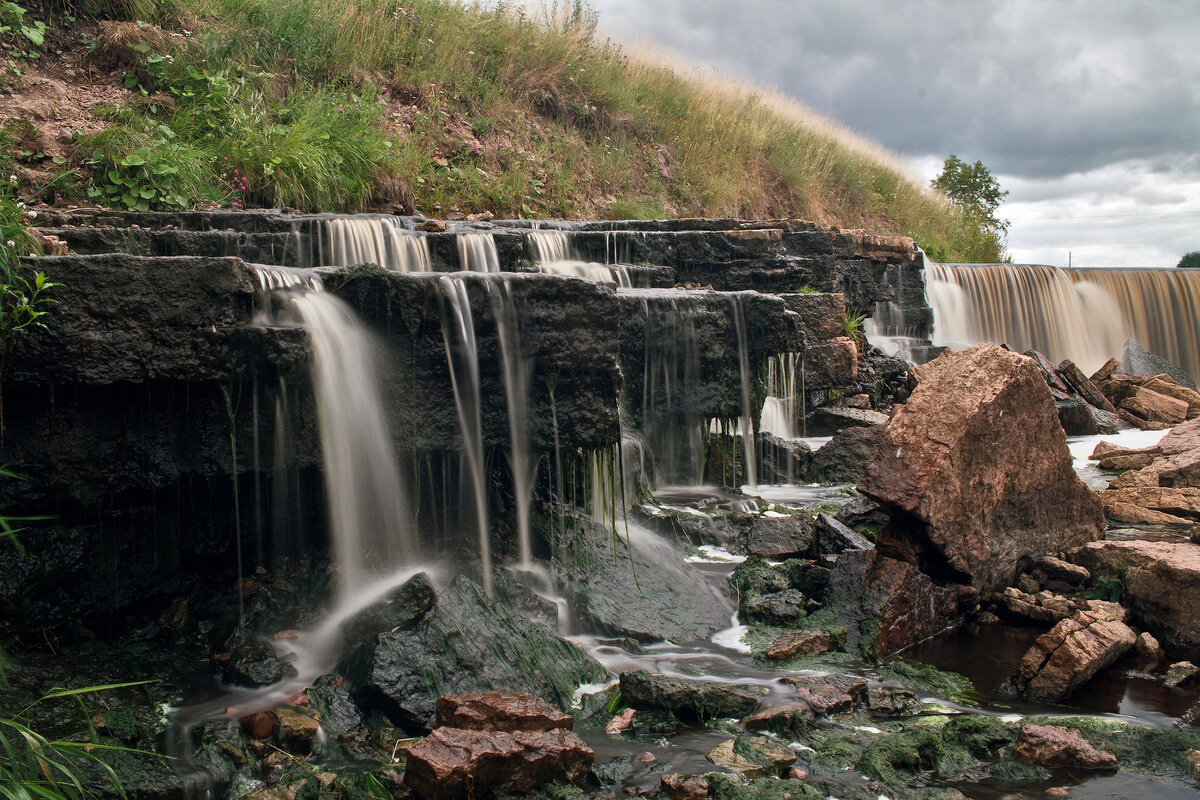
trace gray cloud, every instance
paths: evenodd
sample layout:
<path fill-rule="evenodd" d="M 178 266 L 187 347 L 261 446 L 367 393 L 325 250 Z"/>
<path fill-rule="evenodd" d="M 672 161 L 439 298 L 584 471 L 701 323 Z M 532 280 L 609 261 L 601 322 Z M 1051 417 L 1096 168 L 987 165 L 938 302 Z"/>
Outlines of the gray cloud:
<path fill-rule="evenodd" d="M 969 160 L 979 159 L 1013 183 L 1010 203 L 1045 202 L 1057 196 L 1066 202 L 1070 175 L 1104 175 L 1106 168 L 1120 163 L 1142 176 L 1135 181 L 1124 173 L 1125 187 L 1155 211 L 1173 213 L 1190 198 L 1179 189 L 1200 185 L 1197 145 L 1200 135 L 1200 1 L 1134 3 L 1115 0 L 804 0 L 744 0 L 736 6 L 714 0 L 592 0 L 604 28 L 620 40 L 654 42 L 697 64 L 778 89 L 918 164 L 953 152 Z M 1122 187 L 1103 188 L 1107 199 Z"/>

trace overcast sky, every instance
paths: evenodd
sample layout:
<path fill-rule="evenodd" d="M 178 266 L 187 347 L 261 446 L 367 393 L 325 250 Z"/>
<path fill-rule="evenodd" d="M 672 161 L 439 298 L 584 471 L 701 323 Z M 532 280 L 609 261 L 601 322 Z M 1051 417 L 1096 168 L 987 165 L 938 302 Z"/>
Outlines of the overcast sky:
<path fill-rule="evenodd" d="M 896 153 L 923 182 L 935 176 L 951 152 L 970 162 L 982 160 L 1010 193 L 998 215 L 1011 221 L 1008 250 L 1016 262 L 1067 265 L 1069 252 L 1074 266 L 1173 266 L 1184 252 L 1200 249 L 1200 0 L 1076 0 L 722 0 L 588 0 L 599 13 L 602 33 L 622 42 L 664 48 L 691 63 L 778 90 Z"/>

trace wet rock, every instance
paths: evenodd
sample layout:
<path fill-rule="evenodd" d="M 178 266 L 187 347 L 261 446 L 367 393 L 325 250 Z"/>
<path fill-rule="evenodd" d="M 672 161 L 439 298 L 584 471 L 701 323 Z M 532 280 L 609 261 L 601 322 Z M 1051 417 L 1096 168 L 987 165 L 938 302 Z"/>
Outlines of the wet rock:
<path fill-rule="evenodd" d="M 873 425 L 869 427 L 844 429 L 834 434 L 832 439 L 813 454 L 810 470 L 810 477 L 813 482 L 831 484 L 853 484 L 859 481 L 876 457 L 884 436 L 885 426 Z"/>
<path fill-rule="evenodd" d="M 707 782 L 700 776 L 691 774 L 675 773 L 661 775 L 660 781 L 662 789 L 674 800 L 707 800 L 709 789 Z"/>
<path fill-rule="evenodd" d="M 766 775 L 778 775 L 781 770 L 796 761 L 796 754 L 785 745 L 772 738 L 760 736 L 742 736 L 722 742 L 706 754 L 707 759 L 718 766 L 742 774 L 748 779 Z"/>
<path fill-rule="evenodd" d="M 635 709 L 628 708 L 616 715 L 606 724 L 604 732 L 609 735 L 617 735 L 631 727 L 635 714 Z"/>
<path fill-rule="evenodd" d="M 269 641 L 247 632 L 238 632 L 234 637 L 228 659 L 221 663 L 221 672 L 224 679 L 229 682 L 245 686 L 263 686 L 270 685 L 297 674 L 295 668 L 291 663 L 280 658 Z"/>
<path fill-rule="evenodd" d="M 324 724 L 331 734 L 362 734 L 367 731 L 361 712 L 353 701 L 342 676 L 326 675 L 316 680 L 309 692 L 313 707 L 318 711 Z"/>
<path fill-rule="evenodd" d="M 527 792 L 551 781 L 580 782 L 586 777 L 594 760 L 594 752 L 573 733 L 566 730 L 495 732 L 440 728 L 434 731 L 408 753 L 404 782 L 419 796 L 428 800 L 454 800 L 488 795 L 494 792 Z"/>
<path fill-rule="evenodd" d="M 437 600 L 436 592 L 427 575 L 420 573 L 392 592 L 385 598 L 351 617 L 342 624 L 341 628 L 349 646 L 354 647 L 381 633 L 402 629 L 411 629 L 432 609 Z"/>
<path fill-rule="evenodd" d="M 1033 577 L 1052 591 L 1063 591 L 1072 589 L 1085 583 L 1091 578 L 1091 574 L 1086 568 L 1052 556 L 1046 556 L 1037 560 L 1034 565 Z"/>
<path fill-rule="evenodd" d="M 1020 731 L 1014 754 L 1015 758 L 1033 764 L 1048 767 L 1062 767 L 1106 770 L 1117 769 L 1117 758 L 1106 751 L 1097 749 L 1086 740 L 1078 730 L 1057 726 L 1023 725 Z"/>
<path fill-rule="evenodd" d="M 1200 393 L 1194 389 L 1183 386 L 1166 374 L 1161 374 L 1153 377 L 1143 385 L 1145 389 L 1183 401 L 1188 404 L 1187 415 L 1190 420 L 1200 413 Z"/>
<path fill-rule="evenodd" d="M 847 646 L 866 654 L 881 656 L 893 653 L 911 644 L 939 633 L 957 622 L 964 587 L 941 587 L 911 563 L 888 557 L 875 550 L 849 551 L 839 556 L 830 576 L 829 603 L 835 610 L 838 623 L 849 630 Z"/>
<path fill-rule="evenodd" d="M 1055 405 L 1060 424 L 1068 436 L 1084 436 L 1116 433 L 1121 419 L 1116 412 L 1110 412 L 1095 408 L 1081 398 L 1073 397 L 1063 400 L 1056 400 Z"/>
<path fill-rule="evenodd" d="M 1156 447 L 1153 452 L 1114 454 L 1099 458 L 1097 466 L 1101 469 L 1112 471 L 1121 471 L 1144 468 L 1154 462 L 1160 453 Z"/>
<path fill-rule="evenodd" d="M 312 713 L 305 709 L 284 706 L 277 709 L 278 723 L 275 734 L 276 741 L 283 750 L 293 754 L 305 754 L 311 751 L 320 728 L 320 723 Z"/>
<path fill-rule="evenodd" d="M 1092 601 L 1090 608 L 1058 623 L 1053 629 L 1039 638 L 1022 659 L 1015 675 L 1018 687 L 1027 696 L 1046 702 L 1059 702 L 1090 680 L 1097 672 L 1113 663 L 1135 645 L 1136 635 L 1124 622 L 1125 610 L 1115 603 Z"/>
<path fill-rule="evenodd" d="M 1163 680 L 1164 685 L 1173 688 L 1191 684 L 1195 682 L 1198 675 L 1200 675 L 1200 667 L 1198 667 L 1190 661 L 1182 661 L 1170 665 L 1168 668 Z"/>
<path fill-rule="evenodd" d="M 800 630 L 796 631 L 787 631 L 780 635 L 764 653 L 764 657 L 769 660 L 788 660 L 801 655 L 814 655 L 829 652 L 833 647 L 833 641 L 827 632 L 819 630 Z"/>
<path fill-rule="evenodd" d="M 753 712 L 761 704 L 759 695 L 735 685 L 671 677 L 641 670 L 620 674 L 621 697 L 624 702 L 637 709 L 657 709 L 672 712 L 679 716 L 707 721 L 719 717 L 743 717 Z"/>
<path fill-rule="evenodd" d="M 816 720 L 816 713 L 807 702 L 775 706 L 756 712 L 745 719 L 744 725 L 748 731 L 761 731 L 765 730 L 775 732 L 781 735 L 793 735 L 798 731 L 805 730 L 809 724 Z"/>
<path fill-rule="evenodd" d="M 873 684 L 868 686 L 867 695 L 867 708 L 874 715 L 882 717 L 905 717 L 921 715 L 924 711 L 924 707 L 919 697 L 912 691 L 901 686 L 893 686 L 882 684 Z"/>
<path fill-rule="evenodd" d="M 1156 663 L 1160 661 L 1164 657 L 1164 653 L 1158 640 L 1148 632 L 1142 632 L 1138 636 L 1135 646 L 1137 653 L 1142 659 Z"/>
<path fill-rule="evenodd" d="M 798 623 L 807 613 L 809 599 L 800 591 L 793 589 L 754 597 L 740 607 L 740 615 L 747 624 L 762 624 L 779 627 L 789 627 Z"/>
<path fill-rule="evenodd" d="M 395 724 L 412 730 L 431 729 L 435 722 L 435 701 L 439 695 L 487 691 L 532 691 L 565 707 L 571 703 L 577 685 L 604 679 L 609 673 L 584 651 L 509 610 L 503 604 L 488 601 L 479 585 L 460 575 L 439 598 L 436 606 L 414 629 L 380 634 L 374 641 L 363 644 L 338 666 L 361 709 L 380 711 Z"/>
<path fill-rule="evenodd" d="M 1058 365 L 1057 372 L 1062 380 L 1089 405 L 1111 414 L 1115 414 L 1116 409 L 1095 383 L 1089 378 L 1070 360 L 1064 360 Z"/>
<path fill-rule="evenodd" d="M 793 557 L 805 557 L 815 554 L 817 528 L 815 520 L 809 515 L 801 513 L 787 516 L 768 517 L 762 516 L 754 518 L 747 534 L 747 551 L 765 559 L 776 560 Z"/>
<path fill-rule="evenodd" d="M 873 542 L 827 514 L 822 513 L 817 516 L 817 545 L 818 553 L 822 555 L 838 554 L 851 550 L 868 550 L 874 547 Z"/>
<path fill-rule="evenodd" d="M 830 435 L 845 429 L 867 427 L 886 424 L 889 418 L 886 414 L 868 409 L 848 407 L 830 406 L 823 406 L 814 410 L 809 432 L 813 435 Z"/>
<path fill-rule="evenodd" d="M 866 698 L 868 682 L 864 679 L 846 675 L 828 674 L 815 676 L 789 676 L 779 680 L 795 687 L 797 698 L 808 705 L 817 715 L 825 715 L 848 712 L 857 704 L 863 702 Z"/>
<path fill-rule="evenodd" d="M 922 568 L 945 580 L 967 583 L 982 591 L 998 591 L 1012 582 L 1023 560 L 1074 547 L 1103 536 L 1105 525 L 1100 502 L 1073 471 L 1072 460 L 1046 384 L 1033 361 L 993 345 L 979 345 L 941 358 L 921 368 L 921 380 L 910 399 L 889 422 L 879 455 L 858 487 L 891 509 L 893 536 L 907 540 Z"/>
<path fill-rule="evenodd" d="M 783 439 L 767 433 L 760 433 L 759 438 L 760 455 L 759 474 L 760 483 L 792 484 L 808 475 L 812 456 L 811 448 L 805 441 Z"/>
<path fill-rule="evenodd" d="M 1166 646 L 1200 658 L 1200 549 L 1188 542 L 1108 541 L 1092 543 L 1071 554 L 1072 560 L 1088 568 L 1093 574 L 1109 579 L 1121 579 L 1123 586 L 1122 600 L 1140 627 L 1150 631 Z"/>
<path fill-rule="evenodd" d="M 1170 425 L 1176 425 L 1186 421 L 1188 406 L 1187 402 L 1151 390 L 1143 386 L 1139 388 L 1134 395 L 1121 401 L 1118 408 L 1130 412 L 1142 420 Z"/>
<path fill-rule="evenodd" d="M 1123 355 L 1119 367 L 1120 372 L 1130 374 L 1140 374 L 1151 376 L 1166 373 L 1177 383 L 1191 389 L 1197 389 L 1196 385 L 1190 374 L 1184 369 L 1164 358 L 1146 350 L 1133 339 L 1129 339 L 1124 344 Z"/>
<path fill-rule="evenodd" d="M 528 693 L 505 693 L 494 691 L 479 693 L 440 696 L 436 702 L 437 725 L 454 728 L 489 731 L 538 731 L 560 729 L 572 730 L 574 719 L 554 706 Z"/>
<path fill-rule="evenodd" d="M 1038 623 L 1052 625 L 1088 607 L 1084 600 L 1075 601 L 1047 592 L 1036 594 L 1030 594 L 1010 586 L 996 598 L 997 603 L 1012 616 Z"/>

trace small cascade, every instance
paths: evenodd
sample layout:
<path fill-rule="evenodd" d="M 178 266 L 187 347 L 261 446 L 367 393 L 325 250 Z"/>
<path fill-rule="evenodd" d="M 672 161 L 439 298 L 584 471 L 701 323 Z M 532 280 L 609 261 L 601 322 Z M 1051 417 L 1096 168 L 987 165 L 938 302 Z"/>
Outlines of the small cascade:
<path fill-rule="evenodd" d="M 698 405 L 701 388 L 700 357 L 694 313 L 687 307 L 691 298 L 676 292 L 656 292 L 652 303 L 649 296 L 642 296 L 641 301 L 645 344 L 640 405 L 640 433 L 651 457 L 656 485 L 700 485 L 703 481 L 706 449 L 705 434 L 708 420 Z"/>
<path fill-rule="evenodd" d="M 1120 357 L 1126 339 L 1135 339 L 1141 346 L 1187 369 L 1193 376 L 1200 375 L 1200 270 L 1174 269 L 1071 269 L 1034 265 L 968 265 L 927 263 L 927 294 L 934 313 L 934 343 L 960 347 L 987 341 L 1005 343 L 1018 352 L 1037 348 L 1055 361 L 1070 359 L 1088 373 L 1111 357 Z"/>
<path fill-rule="evenodd" d="M 430 251 L 426 237 L 403 227 L 399 218 L 385 216 L 355 216 L 319 219 L 317 258 L 319 266 L 343 266 L 367 263 L 377 264 L 387 270 L 401 272 L 427 272 L 432 270 Z"/>
<path fill-rule="evenodd" d="M 271 321 L 271 311 L 270 304 L 272 292 L 283 290 L 312 291 L 323 291 L 323 280 L 313 271 L 306 269 L 247 263 L 246 266 L 250 268 L 258 284 L 255 307 L 255 324 L 266 324 Z"/>
<path fill-rule="evenodd" d="M 599 264 L 582 260 L 575 248 L 571 244 L 570 234 L 563 231 L 533 230 L 527 236 L 531 257 L 535 267 L 538 271 L 549 274 L 569 275 L 596 281 L 605 281 L 612 282 L 623 288 L 633 288 L 634 282 L 631 270 L 626 266 L 607 263 Z"/>
<path fill-rule="evenodd" d="M 531 539 L 530 507 L 532 496 L 532 486 L 536 464 L 531 458 L 528 419 L 528 370 L 520 346 L 520 335 L 516 310 L 508 281 L 489 281 L 486 285 L 499 339 L 503 376 L 507 405 L 510 438 L 509 463 L 513 478 L 518 542 L 519 569 L 528 572 L 534 568 Z"/>
<path fill-rule="evenodd" d="M 581 260 L 571 245 L 570 236 L 567 232 L 561 231 L 533 230 L 526 237 L 529 246 L 531 257 L 535 264 L 550 264 L 560 262 Z"/>
<path fill-rule="evenodd" d="M 753 488 L 757 487 L 756 440 L 750 387 L 751 375 L 748 351 L 748 335 L 742 294 L 735 294 L 730 297 L 738 346 L 739 368 L 741 386 L 742 414 L 739 423 L 743 445 L 746 481 L 749 487 Z"/>
<path fill-rule="evenodd" d="M 409 506 L 398 469 L 391 431 L 383 407 L 373 340 L 348 306 L 332 295 L 314 291 L 294 294 L 289 300 L 311 338 L 313 353 L 313 373 L 334 553 L 339 567 L 342 595 L 358 593 L 369 581 L 413 562 L 417 554 Z"/>
<path fill-rule="evenodd" d="M 499 257 L 493 234 L 489 233 L 461 233 L 456 236 L 456 243 L 459 259 L 460 269 L 464 271 L 491 273 L 496 273 L 500 271 Z"/>
<path fill-rule="evenodd" d="M 803 355 L 799 353 L 781 353 L 768 358 L 766 368 L 766 395 L 760 419 L 760 431 L 785 439 L 791 439 L 799 435 L 796 429 L 800 413 L 801 376 L 803 365 Z"/>

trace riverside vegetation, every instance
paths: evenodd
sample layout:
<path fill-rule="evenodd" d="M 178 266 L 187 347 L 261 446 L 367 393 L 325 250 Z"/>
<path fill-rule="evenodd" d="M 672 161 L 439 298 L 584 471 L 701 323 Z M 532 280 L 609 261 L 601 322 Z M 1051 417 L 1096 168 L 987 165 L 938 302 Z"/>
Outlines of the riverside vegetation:
<path fill-rule="evenodd" d="M 42 5 L 6 3 L 7 13 L 26 22 L 8 24 L 7 98 L 0 97 L 4 141 L 0 167 L 19 176 L 23 193 L 60 205 L 98 202 L 119 208 L 148 209 L 202 206 L 293 207 L 307 211 L 403 210 L 450 218 L 475 212 L 503 217 L 624 218 L 702 217 L 802 218 L 842 227 L 912 236 L 938 258 L 955 261 L 998 261 L 1003 255 L 1002 233 L 908 177 L 886 153 L 785 99 L 710 76 L 690 77 L 595 36 L 597 16 L 578 1 L 535 14 L 513 4 L 463 5 L 436 0 L 328 2 L 324 0 L 133 0 L 123 3 L 46 0 Z M 84 82 L 101 90 L 76 117 L 63 101 L 33 114 L 24 103 L 53 81 Z M 48 135 L 49 126 L 69 118 L 74 129 Z M 44 28 L 28 28 L 35 15 Z"/>

